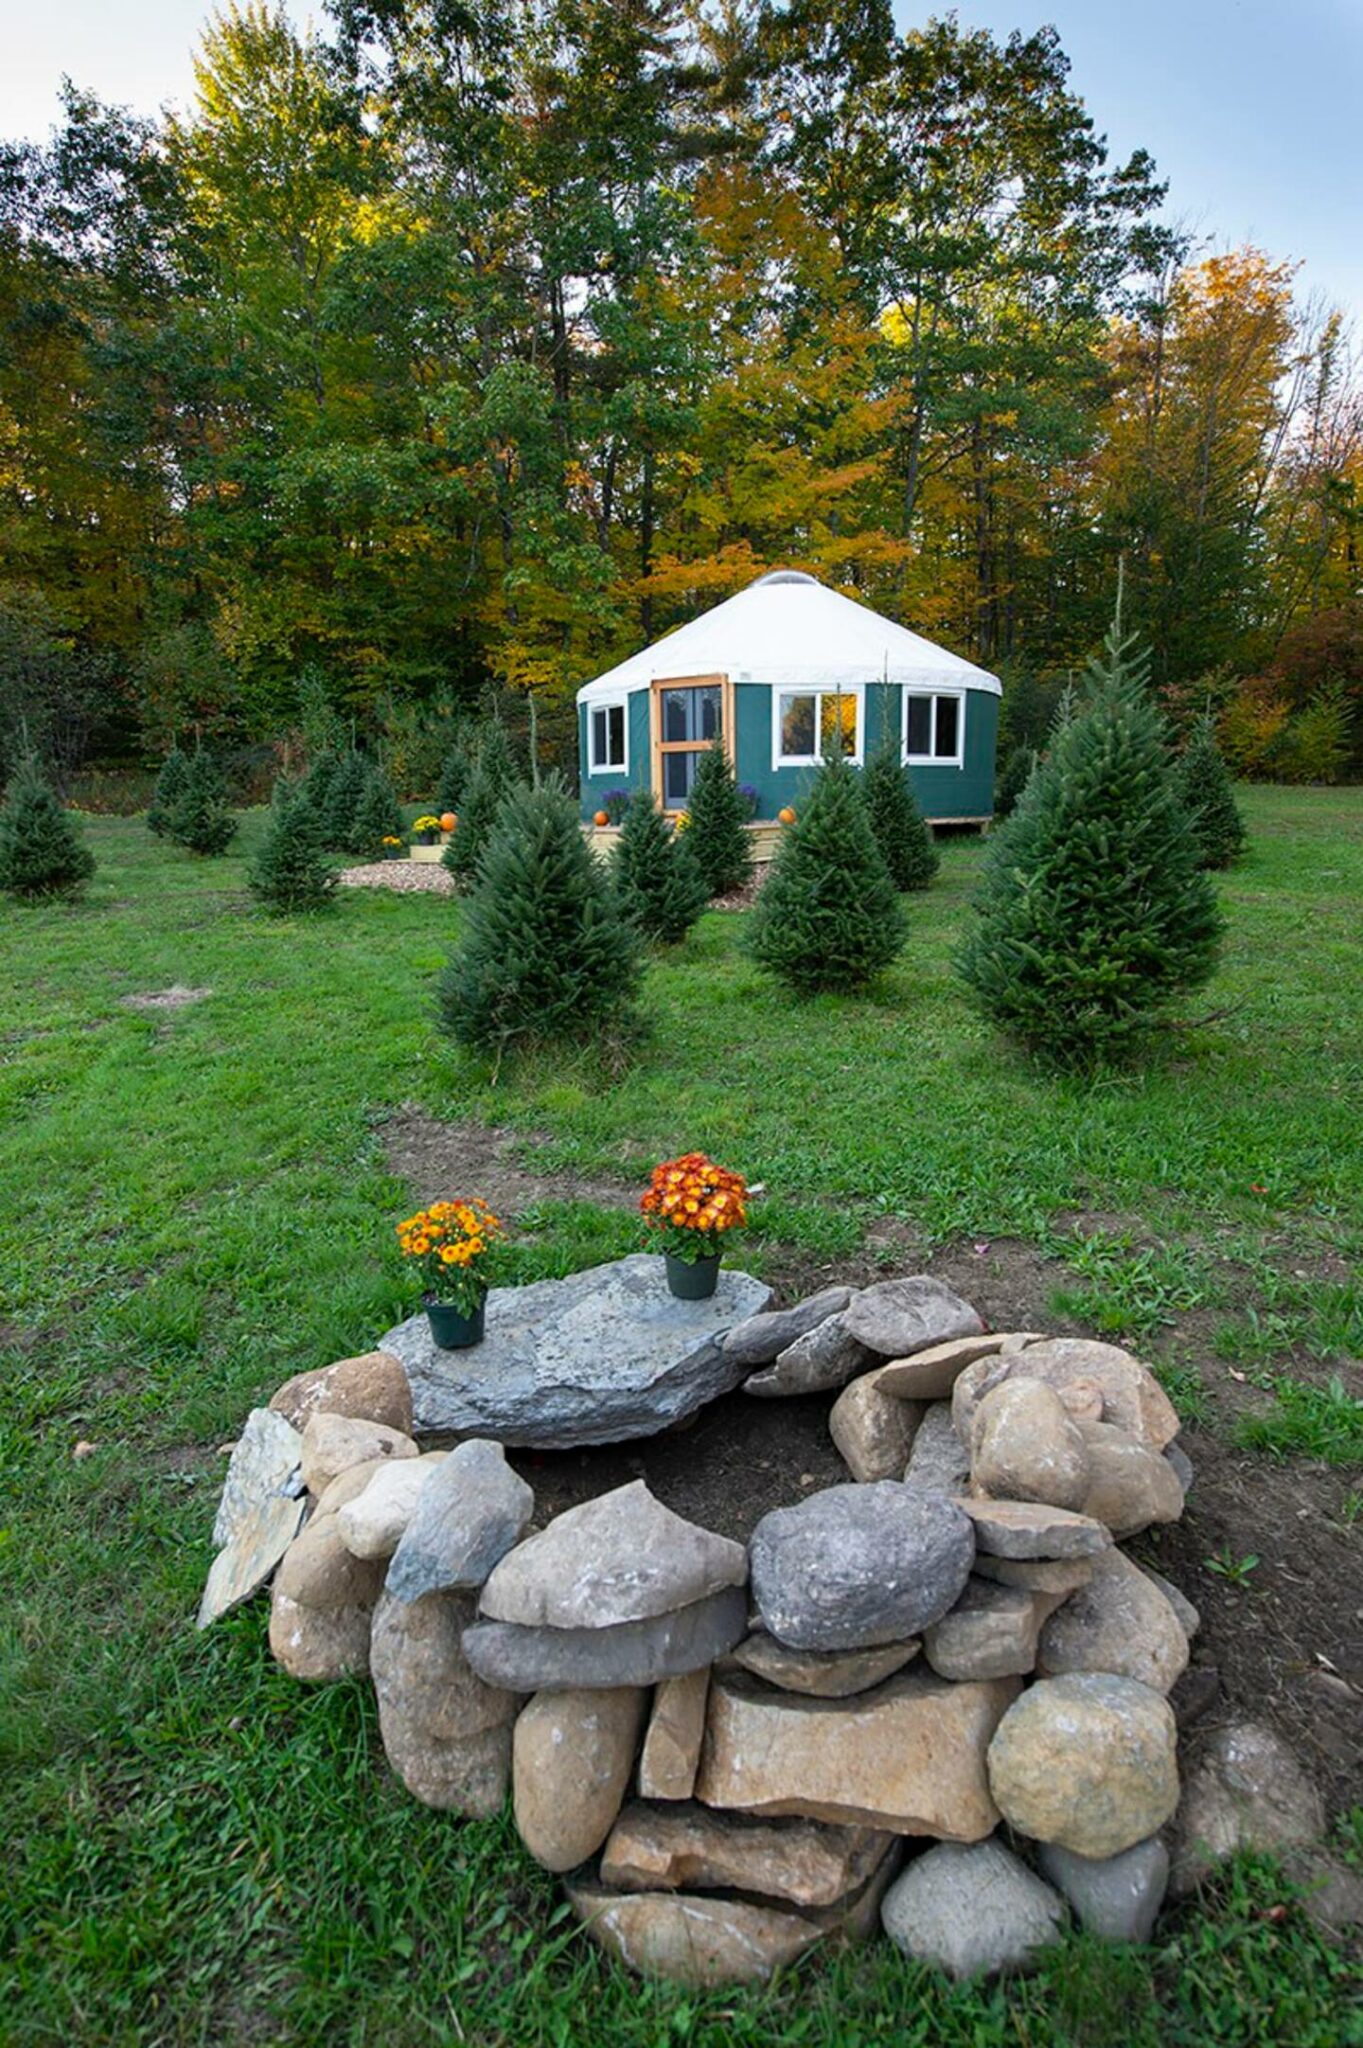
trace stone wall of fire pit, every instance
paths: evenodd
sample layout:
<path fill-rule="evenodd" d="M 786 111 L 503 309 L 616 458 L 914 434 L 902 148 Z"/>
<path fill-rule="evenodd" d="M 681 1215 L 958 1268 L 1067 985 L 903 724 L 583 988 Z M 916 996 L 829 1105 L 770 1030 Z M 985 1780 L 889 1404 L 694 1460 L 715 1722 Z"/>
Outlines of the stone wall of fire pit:
<path fill-rule="evenodd" d="M 1022 1965 L 1073 1919 L 1110 1939 L 1147 1940 L 1169 1885 L 1186 1890 L 1228 1849 L 1256 1837 L 1246 1777 L 1212 1754 L 1181 1799 L 1176 1723 L 1168 1701 L 1199 1620 L 1189 1600 L 1120 1547 L 1151 1524 L 1177 1520 L 1191 1476 L 1171 1402 L 1143 1363 L 1111 1344 L 985 1330 L 971 1308 L 938 1282 L 918 1275 L 750 1316 L 719 1340 L 754 1398 L 836 1392 L 828 1424 L 852 1478 L 763 1516 L 745 1545 L 681 1519 L 635 1480 L 535 1526 L 534 1493 L 488 1437 L 425 1451 L 412 1433 L 412 1393 L 399 1360 L 380 1350 L 292 1380 L 250 1418 L 228 1472 L 201 1625 L 271 1580 L 269 1646 L 285 1670 L 308 1683 L 369 1674 L 389 1763 L 416 1799 L 457 1816 L 490 1816 L 509 1794 L 525 1851 L 556 1874 L 593 1939 L 635 1970 L 698 1986 L 760 1980 L 820 1943 L 887 1936 L 908 1954 L 962 1975 Z M 1269 1772 L 1296 1774 L 1296 1811 L 1319 1832 L 1318 1801 L 1267 1730 Z"/>

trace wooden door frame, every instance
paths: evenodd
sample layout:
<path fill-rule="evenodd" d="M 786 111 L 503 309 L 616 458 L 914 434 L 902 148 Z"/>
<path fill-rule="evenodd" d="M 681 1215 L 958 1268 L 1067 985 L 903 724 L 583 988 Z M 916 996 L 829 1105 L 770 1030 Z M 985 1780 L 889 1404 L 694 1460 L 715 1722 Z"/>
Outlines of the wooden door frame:
<path fill-rule="evenodd" d="M 725 752 L 732 766 L 736 767 L 736 741 L 734 691 L 730 675 L 717 673 L 654 677 L 650 684 L 650 744 L 652 789 L 656 801 L 667 812 L 663 786 L 663 755 L 669 753 L 701 752 L 707 743 L 664 741 L 662 737 L 661 695 L 664 690 L 703 687 L 719 687 L 721 694 L 721 736 Z"/>

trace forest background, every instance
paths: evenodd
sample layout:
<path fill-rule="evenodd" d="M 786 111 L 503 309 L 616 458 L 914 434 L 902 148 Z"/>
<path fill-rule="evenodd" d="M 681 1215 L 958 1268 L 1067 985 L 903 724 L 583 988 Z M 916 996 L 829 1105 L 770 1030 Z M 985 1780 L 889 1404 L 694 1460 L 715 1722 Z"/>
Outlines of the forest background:
<path fill-rule="evenodd" d="M 301 33 L 266 5 L 222 12 L 204 32 L 190 111 L 148 120 L 69 86 L 51 142 L 0 145 L 0 773 L 33 741 L 83 802 L 192 733 L 230 757 L 243 794 L 338 723 L 382 755 L 407 794 L 424 792 L 460 714 L 497 701 L 517 720 L 533 693 L 546 752 L 573 759 L 572 691 L 599 668 L 778 564 L 804 568 L 1004 675 L 1005 746 L 1039 738 L 1057 694 L 1101 638 L 1122 560 L 1128 620 L 1152 645 L 1155 683 L 1179 719 L 1211 707 L 1238 772 L 1294 781 L 1363 777 L 1363 389 L 1343 316 L 1301 292 L 1293 263 L 1251 246 L 1210 253 L 1177 226 L 1150 156 L 1109 163 L 1053 30 L 1001 40 L 944 16 L 898 34 L 884 0 L 330 0 L 323 29 Z"/>

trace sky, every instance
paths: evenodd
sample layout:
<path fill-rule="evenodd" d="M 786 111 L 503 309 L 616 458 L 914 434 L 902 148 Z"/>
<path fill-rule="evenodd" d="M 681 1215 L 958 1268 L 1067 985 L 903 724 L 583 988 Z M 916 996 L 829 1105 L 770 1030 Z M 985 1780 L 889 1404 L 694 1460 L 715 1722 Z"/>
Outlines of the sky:
<path fill-rule="evenodd" d="M 1300 261 L 1299 291 L 1321 293 L 1363 320 L 1363 0 L 1140 0 L 956 0 L 961 21 L 1001 35 L 1053 23 L 1072 62 L 1071 82 L 1119 159 L 1140 145 L 1150 150 L 1170 185 L 1167 213 L 1219 248 L 1253 240 L 1274 257 Z M 191 52 L 208 12 L 205 0 L 0 0 L 0 136 L 42 138 L 57 117 L 57 91 L 64 72 L 104 99 L 150 114 L 168 102 L 183 107 L 192 94 Z M 895 0 L 900 26 L 945 10 Z M 311 10 L 293 4 L 294 20 L 305 22 Z"/>

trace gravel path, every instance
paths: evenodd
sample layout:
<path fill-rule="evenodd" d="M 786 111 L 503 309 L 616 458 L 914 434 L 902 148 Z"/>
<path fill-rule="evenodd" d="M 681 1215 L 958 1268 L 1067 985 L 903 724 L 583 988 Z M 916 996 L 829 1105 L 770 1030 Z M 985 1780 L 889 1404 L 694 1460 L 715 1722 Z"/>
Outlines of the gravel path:
<path fill-rule="evenodd" d="M 454 879 L 439 863 L 396 860 L 359 865 L 343 870 L 339 878 L 341 886 L 384 888 L 406 893 L 424 893 L 453 894 L 455 889 Z"/>

